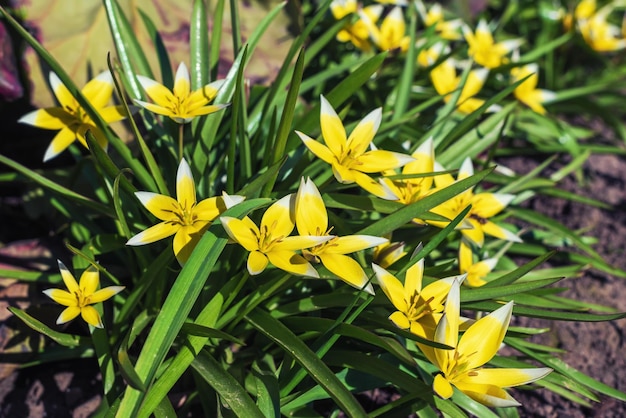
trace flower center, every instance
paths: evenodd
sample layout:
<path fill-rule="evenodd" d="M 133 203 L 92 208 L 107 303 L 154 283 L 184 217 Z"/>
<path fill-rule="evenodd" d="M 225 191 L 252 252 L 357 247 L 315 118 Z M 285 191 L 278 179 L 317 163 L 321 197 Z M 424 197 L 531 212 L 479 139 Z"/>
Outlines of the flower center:
<path fill-rule="evenodd" d="M 91 295 L 86 295 L 83 290 L 84 289 L 78 289 L 78 290 L 74 292 L 74 294 L 76 298 L 77 303 L 77 307 L 81 308 L 87 306 L 91 304 L 90 297 L 91 299 Z"/>
<path fill-rule="evenodd" d="M 406 314 L 407 318 L 411 321 L 417 321 L 421 318 L 425 316 L 433 313 L 433 308 L 429 305 L 434 299 L 434 297 L 429 298 L 428 300 L 424 300 L 418 292 L 414 292 L 407 302 L 408 308 Z"/>
<path fill-rule="evenodd" d="M 273 238 L 271 231 L 275 229 L 277 225 L 277 221 L 274 221 L 269 227 L 266 225 L 261 225 L 260 232 L 258 237 L 259 247 L 259 251 L 263 253 L 270 252 L 273 246 L 283 240 L 284 236 L 282 235 Z"/>

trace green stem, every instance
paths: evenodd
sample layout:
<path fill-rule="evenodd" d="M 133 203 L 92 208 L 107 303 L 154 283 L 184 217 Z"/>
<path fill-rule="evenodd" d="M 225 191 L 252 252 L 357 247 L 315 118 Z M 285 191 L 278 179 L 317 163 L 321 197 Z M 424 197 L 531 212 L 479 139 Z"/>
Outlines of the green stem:
<path fill-rule="evenodd" d="M 183 138 L 184 128 L 184 124 L 179 124 L 179 157 L 181 161 L 184 157 L 183 152 Z"/>

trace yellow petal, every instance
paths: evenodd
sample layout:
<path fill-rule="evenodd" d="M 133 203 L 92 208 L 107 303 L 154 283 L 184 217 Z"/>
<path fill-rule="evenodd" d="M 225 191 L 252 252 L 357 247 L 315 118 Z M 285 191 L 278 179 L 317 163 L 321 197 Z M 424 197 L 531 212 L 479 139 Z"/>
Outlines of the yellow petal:
<path fill-rule="evenodd" d="M 516 242 L 522 242 L 521 238 L 512 232 L 490 221 L 488 221 L 481 225 L 484 233 L 497 238 L 509 241 Z"/>
<path fill-rule="evenodd" d="M 301 256 L 292 251 L 272 251 L 266 254 L 272 264 L 278 268 L 285 271 L 296 275 L 314 277 L 319 277 L 318 273 L 308 261 Z"/>
<path fill-rule="evenodd" d="M 103 328 L 103 324 L 100 316 L 96 309 L 92 306 L 87 306 L 82 308 L 80 313 L 83 319 L 89 324 L 97 328 Z"/>
<path fill-rule="evenodd" d="M 329 148 L 313 139 L 302 133 L 298 131 L 295 131 L 300 138 L 303 142 L 306 147 L 315 155 L 327 163 L 332 164 L 335 159 L 334 155 Z"/>
<path fill-rule="evenodd" d="M 501 212 L 515 197 L 516 195 L 499 193 L 476 193 L 471 200 L 472 208 L 472 212 L 482 218 L 487 219 Z"/>
<path fill-rule="evenodd" d="M 182 217 L 180 206 L 176 200 L 168 196 L 150 192 L 135 192 L 136 197 L 149 212 L 159 219 L 165 221 L 180 223 L 180 217 Z"/>
<path fill-rule="evenodd" d="M 173 90 L 174 95 L 180 98 L 186 98 L 190 93 L 190 83 L 189 72 L 185 64 L 181 62 L 178 67 L 176 72 Z"/>
<path fill-rule="evenodd" d="M 332 244 L 327 247 L 325 253 L 342 254 L 347 254 L 373 247 L 386 243 L 388 240 L 384 238 L 366 235 L 350 235 L 348 236 L 338 237 L 333 240 Z"/>
<path fill-rule="evenodd" d="M 112 297 L 126 288 L 123 286 L 108 286 L 93 293 L 90 298 L 90 301 L 92 304 L 102 302 Z"/>
<path fill-rule="evenodd" d="M 476 401 L 484 405 L 492 407 L 509 407 L 520 406 L 521 404 L 514 399 L 503 389 L 493 384 L 487 384 L 481 385 L 464 382 L 454 382 L 458 389 Z"/>
<path fill-rule="evenodd" d="M 338 182 L 346 184 L 350 184 L 355 182 L 355 175 L 357 175 L 359 171 L 353 170 L 343 165 L 342 165 L 335 161 L 332 161 L 332 170 L 334 175 Z"/>
<path fill-rule="evenodd" d="M 463 237 L 469 240 L 474 244 L 479 247 L 483 246 L 484 240 L 484 235 L 483 231 L 484 223 L 482 224 L 475 220 L 470 218 L 468 221 L 473 227 L 472 229 L 463 229 L 462 232 Z"/>
<path fill-rule="evenodd" d="M 118 121 L 125 119 L 126 115 L 124 114 L 124 110 L 123 106 L 109 106 L 98 111 L 100 115 L 104 121 L 110 123 Z"/>
<path fill-rule="evenodd" d="M 437 374 L 434 379 L 433 384 L 433 389 L 438 395 L 444 399 L 450 398 L 453 394 L 453 390 L 452 386 L 446 378 L 441 374 Z"/>
<path fill-rule="evenodd" d="M 302 178 L 296 197 L 295 219 L 298 232 L 301 235 L 325 235 L 328 229 L 328 214 L 320 193 L 313 181 L 309 178 L 306 179 Z"/>
<path fill-rule="evenodd" d="M 126 245 L 135 246 L 147 244 L 163 239 L 175 234 L 181 227 L 181 225 L 168 222 L 161 222 L 137 234 L 129 239 L 126 243 Z"/>
<path fill-rule="evenodd" d="M 194 224 L 194 226 L 184 226 L 180 228 L 174 237 L 173 244 L 173 251 L 178 261 L 181 265 L 185 264 L 197 244 L 198 243 L 208 224 L 204 224 L 200 223 L 199 225 Z"/>
<path fill-rule="evenodd" d="M 99 285 L 99 272 L 94 266 L 90 265 L 82 274 L 79 281 L 79 286 L 82 290 L 85 296 L 89 296 L 93 294 L 97 289 Z"/>
<path fill-rule="evenodd" d="M 417 262 L 412 265 L 406 272 L 405 276 L 404 291 L 405 298 L 408 300 L 416 294 L 421 293 L 422 288 L 422 284 L 424 265 L 424 259 L 422 258 Z"/>
<path fill-rule="evenodd" d="M 323 138 L 330 151 L 336 156 L 343 155 L 346 144 L 346 134 L 344 126 L 333 108 L 322 94 L 320 97 L 321 104 L 320 113 L 320 122 Z"/>
<path fill-rule="evenodd" d="M 74 97 L 63 83 L 55 73 L 50 72 L 49 76 L 49 80 L 51 88 L 54 94 L 62 108 L 70 108 L 75 109 L 78 105 Z"/>
<path fill-rule="evenodd" d="M 34 126 L 42 129 L 55 130 L 59 130 L 71 123 L 75 118 L 74 116 L 63 109 L 59 107 L 52 107 L 32 111 L 22 116 L 18 121 L 19 122 Z"/>
<path fill-rule="evenodd" d="M 368 283 L 368 277 L 361 266 L 353 259 L 347 256 L 340 254 L 334 254 L 324 253 L 318 255 L 323 265 L 332 273 L 348 284 L 358 289 L 363 289 L 368 293 L 373 294 L 373 290 L 371 284 Z"/>
<path fill-rule="evenodd" d="M 365 152 L 372 142 L 382 120 L 382 108 L 377 108 L 364 117 L 357 125 L 351 133 L 347 141 L 346 147 L 350 150 L 352 156 L 357 157 Z"/>
<path fill-rule="evenodd" d="M 66 323 L 72 320 L 78 316 L 81 312 L 81 308 L 80 308 L 76 306 L 72 306 L 63 310 L 57 319 L 56 324 L 61 324 Z"/>
<path fill-rule="evenodd" d="M 114 85 L 112 77 L 109 71 L 104 71 L 95 78 L 91 80 L 83 87 L 82 92 L 85 97 L 95 109 L 101 109 L 109 102 L 112 96 Z"/>
<path fill-rule="evenodd" d="M 55 157 L 65 150 L 77 139 L 76 134 L 68 128 L 62 128 L 56 135 L 48 147 L 44 155 L 43 160 L 45 162 Z"/>
<path fill-rule="evenodd" d="M 80 290 L 79 285 L 72 274 L 63 263 L 59 260 L 57 260 L 58 266 L 64 283 L 69 292 L 73 294 L 77 293 Z"/>
<path fill-rule="evenodd" d="M 375 273 L 377 281 L 385 294 L 399 312 L 405 313 L 408 309 L 407 303 L 405 297 L 404 287 L 400 281 L 394 276 L 381 267 L 375 264 L 371 264 Z M 408 328 L 408 323 L 407 325 L 404 329 Z"/>
<path fill-rule="evenodd" d="M 266 228 L 271 232 L 272 236 L 281 236 L 286 237 L 290 235 L 293 230 L 295 225 L 293 217 L 295 202 L 295 195 L 290 194 L 273 203 L 265 212 L 262 218 L 260 229 Z"/>
<path fill-rule="evenodd" d="M 405 330 L 410 329 L 411 325 L 411 323 L 407 317 L 404 313 L 400 311 L 396 311 L 389 316 L 389 320 L 393 322 L 395 326 L 396 326 L 401 329 Z"/>
<path fill-rule="evenodd" d="M 334 236 L 327 235 L 325 236 L 292 236 L 284 238 L 278 242 L 274 243 L 273 249 L 280 251 L 294 251 L 317 246 L 326 242 L 334 238 Z"/>
<path fill-rule="evenodd" d="M 513 302 L 508 302 L 507 304 L 477 321 L 468 328 L 459 341 L 458 348 L 459 352 L 464 354 L 475 353 L 468 357 L 467 365 L 468 369 L 474 369 L 482 366 L 496 354 L 505 336 L 510 320 L 513 306 Z"/>
<path fill-rule="evenodd" d="M 265 254 L 258 251 L 251 251 L 248 257 L 247 262 L 247 269 L 251 275 L 255 275 L 259 274 L 264 271 L 267 266 L 269 261 Z"/>
<path fill-rule="evenodd" d="M 224 216 L 220 218 L 220 221 L 229 236 L 235 241 L 249 251 L 257 251 L 259 248 L 259 243 L 258 241 L 260 232 L 257 226 L 247 217 L 242 220 L 235 218 Z"/>
<path fill-rule="evenodd" d="M 374 195 L 383 199 L 390 200 L 398 200 L 398 196 L 396 196 L 393 192 L 386 184 L 378 182 L 374 180 L 366 174 L 357 171 L 351 170 L 350 172 L 358 185 L 365 190 L 370 193 Z"/>
<path fill-rule="evenodd" d="M 173 118 L 177 116 L 170 108 L 164 107 L 157 104 L 145 102 L 140 100 L 134 99 L 134 103 L 142 107 L 151 112 Z"/>
<path fill-rule="evenodd" d="M 421 292 L 422 300 L 432 300 L 429 305 L 434 312 L 443 312 L 443 305 L 454 282 L 462 283 L 465 279 L 465 275 L 458 275 L 437 280 L 424 287 Z"/>
<path fill-rule="evenodd" d="M 180 162 L 177 172 L 176 186 L 177 192 L 177 200 L 183 209 L 190 211 L 192 207 L 196 202 L 196 194 L 195 185 L 191 170 L 184 157 Z"/>
<path fill-rule="evenodd" d="M 217 218 L 221 213 L 225 212 L 227 208 L 223 198 L 221 197 L 211 197 L 203 200 L 196 205 L 193 209 L 193 213 L 199 220 L 208 221 L 210 222 Z"/>
<path fill-rule="evenodd" d="M 473 384 L 492 384 L 502 388 L 512 387 L 530 383 L 545 377 L 553 370 L 549 368 L 529 368 L 525 369 L 517 368 L 481 368 L 474 370 L 462 380 L 465 382 L 470 382 Z"/>
<path fill-rule="evenodd" d="M 371 173 L 379 172 L 400 167 L 414 160 L 414 158 L 405 154 L 382 150 L 372 150 L 361 155 L 356 159 L 358 163 L 357 167 L 360 172 Z"/>
<path fill-rule="evenodd" d="M 52 299 L 57 303 L 61 305 L 70 307 L 71 306 L 77 306 L 78 304 L 77 297 L 73 294 L 61 289 L 47 289 L 42 292 Z"/>
<path fill-rule="evenodd" d="M 150 98 L 153 102 L 161 107 L 167 108 L 172 103 L 177 103 L 177 99 L 174 95 L 168 88 L 157 82 L 153 80 L 143 76 L 138 75 L 137 78 L 138 81 L 146 93 Z"/>

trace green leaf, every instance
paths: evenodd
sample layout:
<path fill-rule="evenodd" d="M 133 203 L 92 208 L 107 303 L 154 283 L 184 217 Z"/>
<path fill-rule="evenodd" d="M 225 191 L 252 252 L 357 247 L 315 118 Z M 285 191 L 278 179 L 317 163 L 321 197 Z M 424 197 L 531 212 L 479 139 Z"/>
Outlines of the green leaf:
<path fill-rule="evenodd" d="M 317 356 L 306 344 L 295 335 L 283 324 L 260 309 L 256 309 L 246 316 L 246 319 L 252 326 L 277 344 L 307 371 L 310 377 L 316 381 L 330 396 L 348 416 L 365 416 L 366 414 L 362 407 L 359 403 L 333 373 Z"/>
<path fill-rule="evenodd" d="M 185 334 L 204 337 L 209 338 L 216 338 L 225 340 L 233 342 L 238 344 L 244 346 L 246 345 L 244 341 L 229 334 L 225 332 L 193 323 L 186 323 L 182 326 L 181 331 Z"/>
<path fill-rule="evenodd" d="M 30 328 L 42 334 L 47 336 L 63 346 L 72 348 L 82 346 L 87 346 L 91 344 L 90 339 L 84 337 L 61 333 L 50 328 L 24 311 L 14 307 L 8 307 L 7 309 L 26 324 Z"/>
<path fill-rule="evenodd" d="M 264 416 L 250 396 L 234 377 L 205 350 L 201 350 L 198 355 L 191 364 L 194 369 L 220 396 L 223 402 L 239 417 L 252 417 L 264 418 Z"/>

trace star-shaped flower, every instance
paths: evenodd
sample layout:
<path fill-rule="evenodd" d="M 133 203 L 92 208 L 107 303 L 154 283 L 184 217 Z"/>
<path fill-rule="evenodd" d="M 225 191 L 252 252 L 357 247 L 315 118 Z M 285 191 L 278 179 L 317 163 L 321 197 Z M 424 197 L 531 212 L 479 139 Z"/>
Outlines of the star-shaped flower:
<path fill-rule="evenodd" d="M 520 404 L 503 389 L 506 388 L 531 383 L 544 377 L 552 371 L 550 368 L 527 368 L 523 369 L 503 368 L 483 368 L 485 364 L 494 357 L 501 345 L 507 331 L 512 312 L 513 302 L 509 302 L 495 311 L 483 317 L 468 327 L 459 340 L 460 311 L 459 282 L 454 280 L 447 297 L 444 313 L 435 330 L 434 341 L 452 347 L 452 350 L 435 348 L 418 342 L 418 345 L 430 362 L 442 372 L 436 375 L 433 384 L 434 391 L 445 400 L 453 395 L 453 386 L 478 402 L 491 407 L 500 407 L 519 406 Z"/>
<path fill-rule="evenodd" d="M 474 33 L 468 27 L 463 27 L 464 36 L 468 46 L 468 54 L 477 64 L 490 69 L 496 68 L 507 62 L 506 55 L 521 45 L 522 40 L 518 39 L 514 39 L 496 43 L 486 21 L 480 20 Z"/>
<path fill-rule="evenodd" d="M 457 40 L 461 38 L 460 29 L 463 24 L 461 19 L 445 20 L 444 11 L 441 5 L 437 3 L 432 4 L 428 10 L 422 1 L 415 1 L 415 4 L 425 27 L 435 26 L 435 30 L 441 38 L 448 40 Z"/>
<path fill-rule="evenodd" d="M 148 244 L 174 235 L 173 246 L 174 253 L 181 266 L 186 262 L 204 232 L 217 217 L 227 209 L 243 201 L 245 197 L 236 195 L 230 196 L 225 193 L 220 197 L 211 197 L 197 203 L 195 185 L 191 170 L 186 160 L 182 159 L 178 167 L 176 184 L 177 198 L 150 192 L 136 192 L 135 195 L 151 214 L 163 221 L 130 238 L 126 244 L 133 246 Z"/>
<path fill-rule="evenodd" d="M 42 292 L 48 296 L 56 302 L 66 307 L 55 322 L 59 324 L 67 323 L 75 318 L 80 314 L 87 323 L 98 328 L 103 328 L 103 324 L 100 316 L 98 312 L 92 305 L 106 300 L 112 297 L 124 289 L 124 286 L 111 286 L 98 290 L 99 282 L 99 272 L 95 267 L 91 266 L 84 271 L 80 278 L 79 284 L 77 283 L 73 275 L 61 261 L 57 260 L 61 275 L 67 291 L 60 289 L 47 289 Z"/>
<path fill-rule="evenodd" d="M 357 48 L 363 51 L 367 52 L 371 50 L 371 45 L 369 31 L 365 22 L 359 17 L 356 21 L 352 22 L 346 23 L 343 29 L 338 32 L 336 38 L 341 42 L 351 42 Z M 358 8 L 356 0 L 332 0 L 330 7 L 331 11 L 335 19 L 339 20 L 350 14 L 357 14 Z M 382 5 L 372 5 L 363 8 L 361 12 L 365 14 L 371 22 L 376 23 L 382 11 Z"/>
<path fill-rule="evenodd" d="M 555 93 L 551 91 L 542 89 L 537 89 L 538 79 L 538 68 L 537 64 L 532 63 L 520 67 L 516 67 L 511 69 L 512 82 L 516 82 L 528 76 L 530 76 L 527 79 L 515 88 L 514 93 L 515 97 L 534 111 L 540 114 L 545 114 L 546 110 L 543 106 L 543 104 L 552 100 L 556 97 Z"/>
<path fill-rule="evenodd" d="M 500 239 L 517 242 L 521 242 L 520 237 L 488 219 L 499 213 L 516 197 L 510 194 L 481 192 L 475 194 L 472 187 L 431 210 L 432 212 L 451 220 L 457 216 L 467 207 L 471 204 L 471 208 L 463 222 L 471 228 L 460 229 L 464 238 L 469 240 L 477 246 L 482 246 L 485 234 L 493 236 Z M 454 178 L 449 174 L 436 175 L 434 180 L 436 185 L 435 191 L 447 187 L 455 182 Z M 457 181 L 473 175 L 473 166 L 470 158 L 466 158 L 462 164 L 457 177 Z M 449 222 L 433 221 L 427 223 L 440 227 L 445 227 Z M 437 162 L 434 171 L 446 171 Z"/>
<path fill-rule="evenodd" d="M 367 151 L 372 142 L 381 122 L 382 112 L 381 108 L 376 109 L 363 118 L 347 138 L 344 126 L 333 108 L 325 98 L 321 95 L 321 105 L 320 122 L 323 139 L 326 145 L 322 144 L 299 131 L 296 132 L 307 148 L 319 158 L 331 165 L 335 177 L 339 182 L 348 184 L 356 182 L 360 187 L 377 196 L 388 199 L 394 199 L 394 197 L 382 183 L 374 181 L 367 173 L 377 173 L 400 167 L 414 159 L 407 155 L 388 151 L 375 149 Z"/>
<path fill-rule="evenodd" d="M 220 87 L 223 83 L 223 80 L 218 80 L 207 85 L 195 91 L 191 91 L 190 77 L 189 72 L 185 64 L 181 62 L 177 70 L 175 77 L 174 86 L 172 90 L 157 82 L 144 76 L 138 75 L 137 79 L 148 96 L 155 103 L 149 103 L 135 99 L 135 103 L 154 113 L 169 117 L 179 124 L 189 123 L 195 117 L 213 113 L 227 106 L 226 104 L 212 105 L 209 104 L 216 96 Z"/>
<path fill-rule="evenodd" d="M 310 261 L 320 262 L 331 272 L 348 284 L 358 289 L 362 289 L 370 294 L 374 294 L 373 288 L 368 282 L 368 277 L 359 263 L 345 254 L 351 253 L 376 246 L 388 242 L 386 238 L 364 235 L 350 235 L 346 236 L 336 236 L 325 242 L 307 249 L 303 249 L 303 255 Z M 325 237 L 329 236 L 333 228 L 329 228 L 327 210 L 318 189 L 310 178 L 302 179 L 296 197 L 295 216 L 298 233 L 302 235 Z"/>
<path fill-rule="evenodd" d="M 458 74 L 453 59 L 448 59 L 431 70 L 430 75 L 431 80 L 435 89 L 439 95 L 444 96 L 444 101 L 449 102 L 452 97 L 452 93 L 459 88 L 461 88 L 461 92 L 458 98 L 457 105 L 457 110 L 465 115 L 475 111 L 484 104 L 485 100 L 474 97 L 479 93 L 483 86 L 488 75 L 488 71 L 486 68 L 472 69 L 466 79 L 465 84 L 461 86 L 462 77 L 456 75 Z"/>
<path fill-rule="evenodd" d="M 425 196 L 429 191 L 433 183 L 433 176 L 425 175 L 426 176 L 401 179 L 394 179 L 384 178 L 383 180 L 392 193 L 397 197 L 397 201 L 407 205 L 416 202 Z M 434 147 L 432 138 L 428 138 L 425 142 L 421 144 L 418 148 L 411 156 L 415 159 L 403 166 L 401 174 L 409 176 L 409 175 L 430 174 L 434 172 Z M 392 170 L 384 174 L 391 175 L 395 174 Z"/>
<path fill-rule="evenodd" d="M 406 330 L 423 338 L 432 339 L 436 326 L 440 319 L 444 308 L 443 304 L 454 281 L 464 281 L 465 275 L 450 277 L 438 280 L 422 288 L 424 265 L 425 260 L 421 259 L 407 270 L 405 277 L 404 284 L 398 279 L 381 267 L 375 264 L 372 265 L 379 285 L 397 310 L 388 317 L 398 328 Z"/>
<path fill-rule="evenodd" d="M 91 132 L 99 144 L 104 147 L 107 142 L 105 134 L 100 130 L 63 83 L 56 74 L 51 72 L 49 78 L 51 88 L 60 106 L 40 109 L 30 112 L 20 118 L 19 122 L 28 124 L 39 128 L 51 130 L 59 130 L 47 149 L 44 155 L 43 161 L 47 161 L 57 156 L 71 145 L 77 139 L 83 146 L 87 147 L 85 136 L 87 131 Z M 116 122 L 125 118 L 122 112 L 122 106 L 106 106 L 112 97 L 114 86 L 112 77 L 109 70 L 100 74 L 85 85 L 81 92 L 104 121 L 108 123 Z"/>
<path fill-rule="evenodd" d="M 278 268 L 293 274 L 304 276 L 319 277 L 318 273 L 308 261 L 295 251 L 319 245 L 333 238 L 333 236 L 289 236 L 295 227 L 295 216 L 294 212 L 295 196 L 290 194 L 272 204 L 265 212 L 258 227 L 248 216 L 241 219 L 223 216 L 220 220 L 225 230 L 230 237 L 250 252 L 247 262 L 247 269 L 251 275 L 261 274 L 270 262 Z"/>
<path fill-rule="evenodd" d="M 408 49 L 410 37 L 406 35 L 406 25 L 401 7 L 394 7 L 384 18 L 379 27 L 373 19 L 366 13 L 360 12 L 361 19 L 366 25 L 369 31 L 371 39 L 381 51 L 399 50 L 405 53 Z"/>

